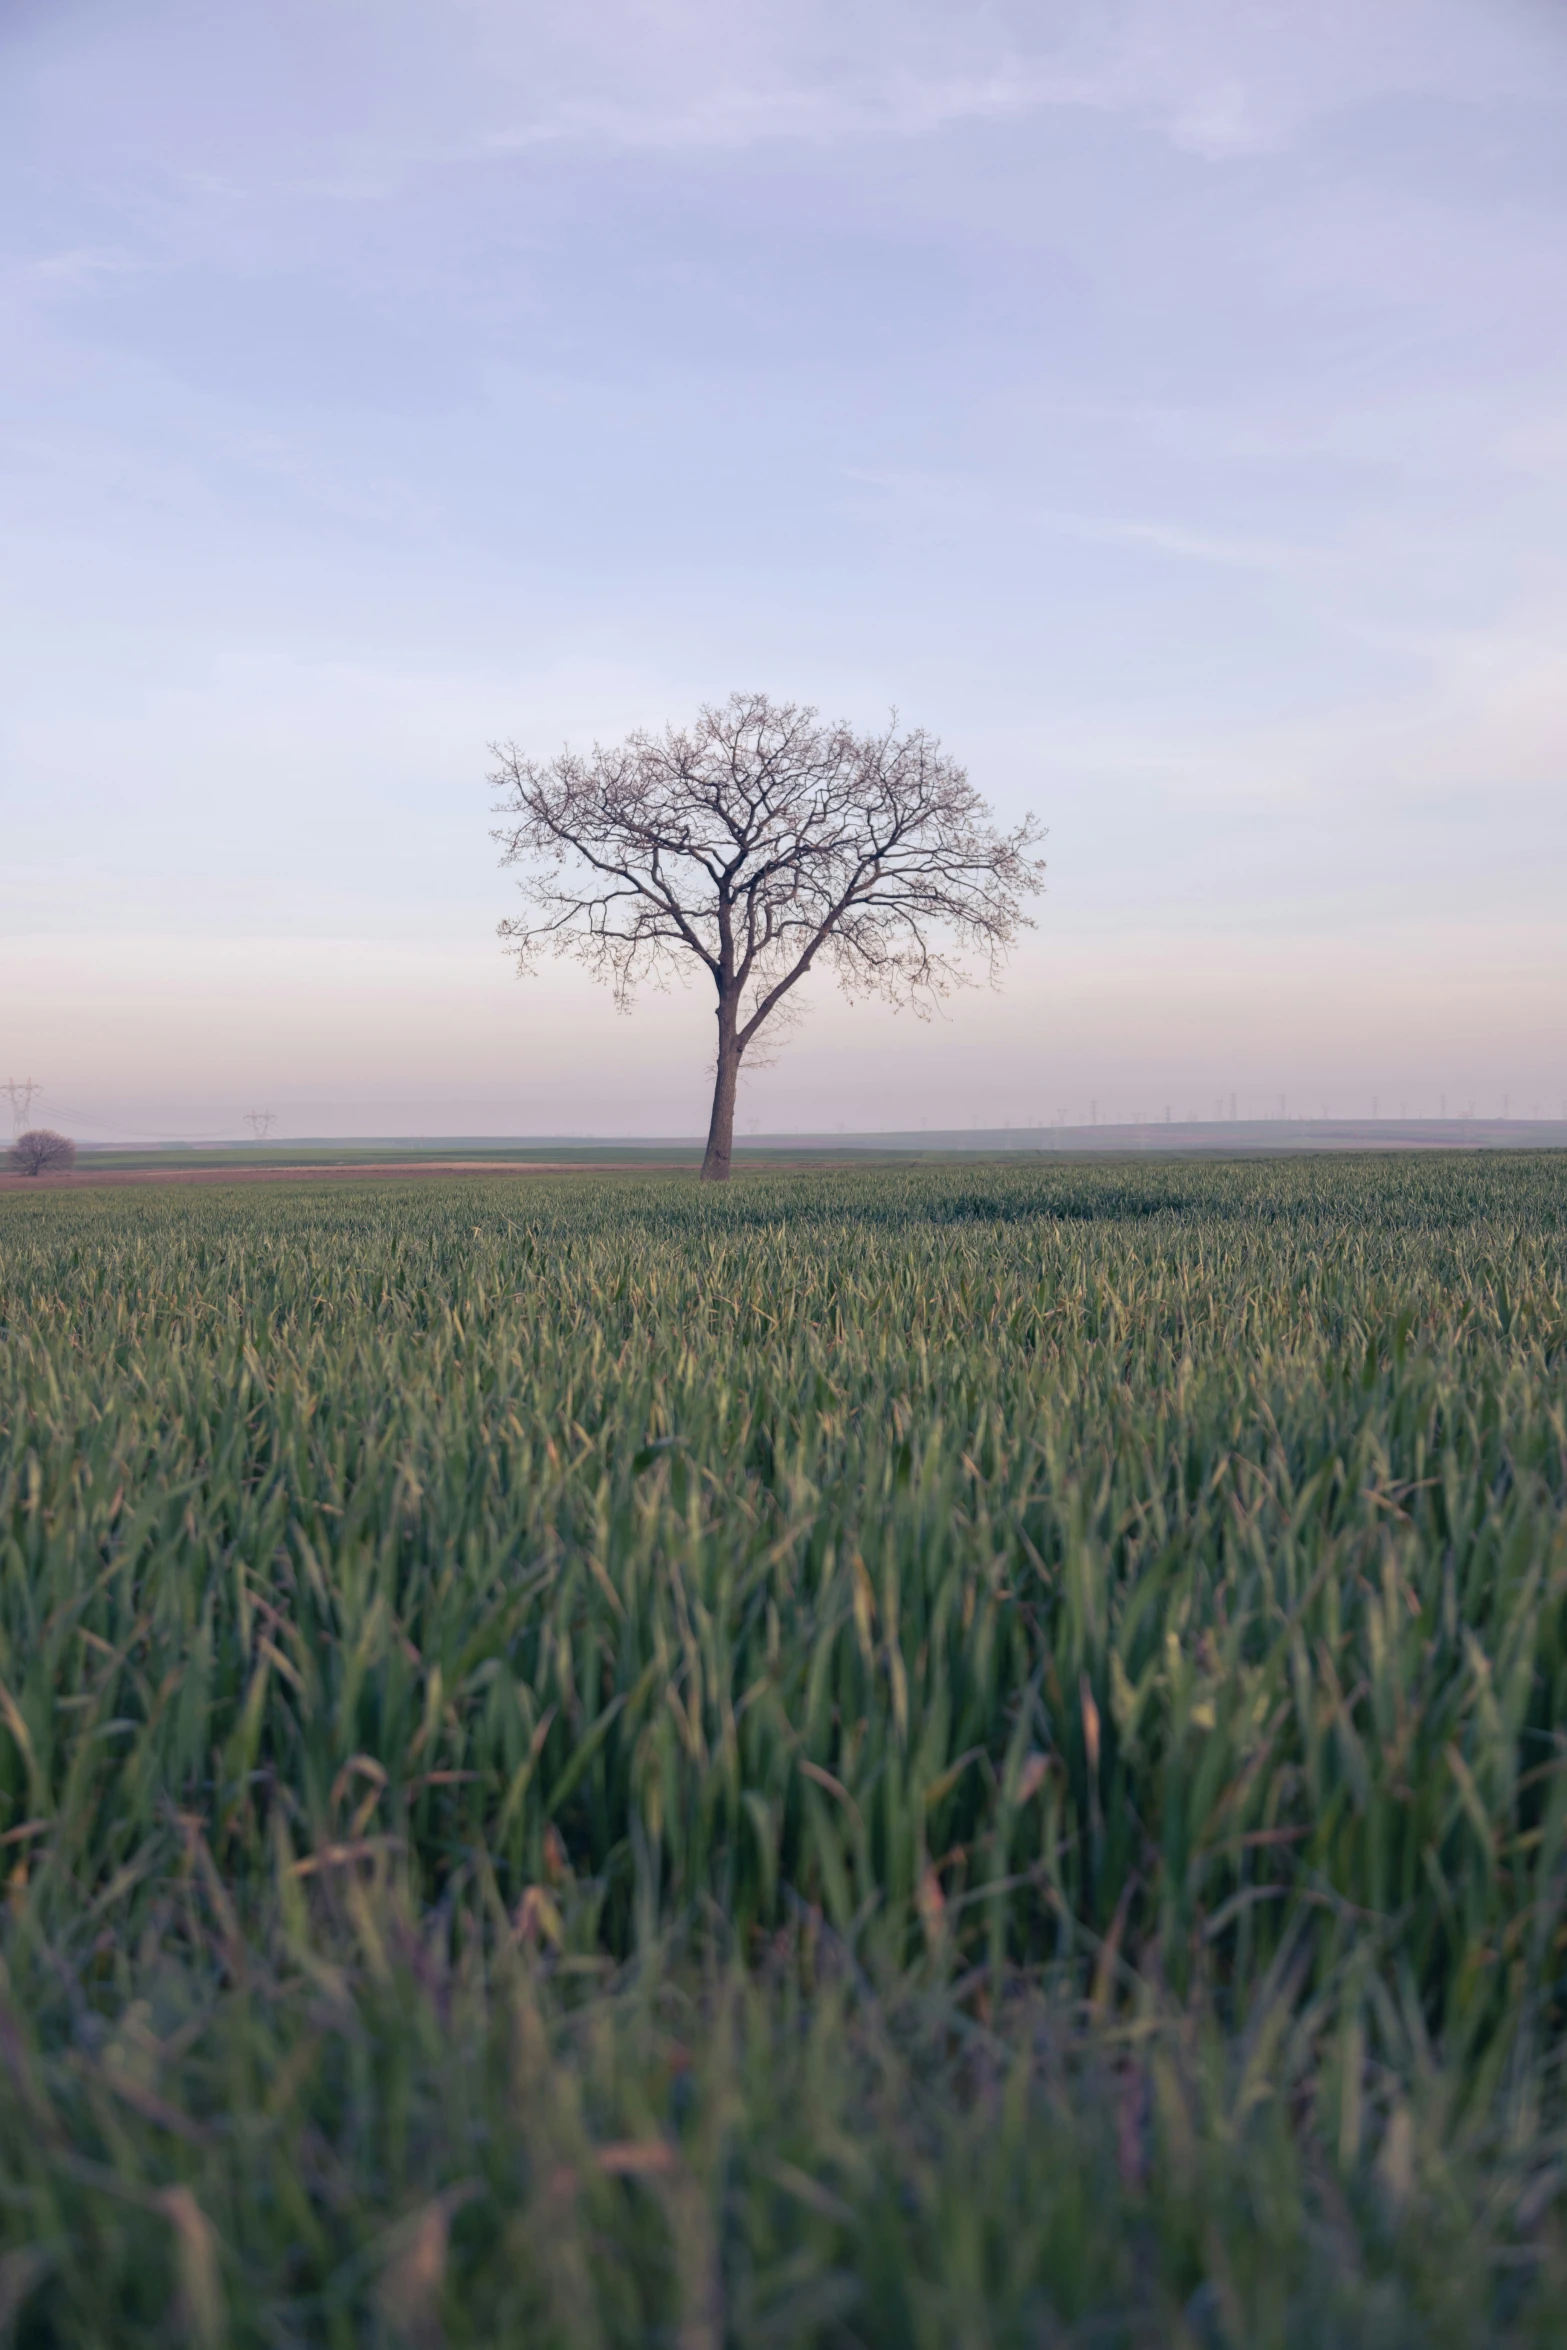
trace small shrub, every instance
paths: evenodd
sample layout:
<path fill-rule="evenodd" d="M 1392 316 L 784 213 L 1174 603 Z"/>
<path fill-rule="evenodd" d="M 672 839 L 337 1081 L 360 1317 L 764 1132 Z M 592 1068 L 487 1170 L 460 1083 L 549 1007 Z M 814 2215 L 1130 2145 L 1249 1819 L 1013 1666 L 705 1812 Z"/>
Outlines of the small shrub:
<path fill-rule="evenodd" d="M 75 1165 L 76 1151 L 73 1140 L 49 1129 L 34 1129 L 21 1135 L 8 1153 L 10 1162 L 17 1170 L 28 1176 L 69 1171 Z"/>

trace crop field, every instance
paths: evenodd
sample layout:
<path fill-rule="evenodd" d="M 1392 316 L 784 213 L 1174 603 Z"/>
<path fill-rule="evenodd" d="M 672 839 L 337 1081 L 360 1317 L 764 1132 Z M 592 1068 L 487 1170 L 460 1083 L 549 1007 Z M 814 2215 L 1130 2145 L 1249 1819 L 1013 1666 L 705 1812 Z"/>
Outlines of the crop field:
<path fill-rule="evenodd" d="M 7 1195 L 0 1202 L 0 2335 L 34 2350 L 153 2344 L 568 2350 L 1044 2350 L 1558 2344 L 1567 2313 L 1567 1156 L 1522 1154 L 751 1173 L 720 1192 L 657 1173 Z"/>

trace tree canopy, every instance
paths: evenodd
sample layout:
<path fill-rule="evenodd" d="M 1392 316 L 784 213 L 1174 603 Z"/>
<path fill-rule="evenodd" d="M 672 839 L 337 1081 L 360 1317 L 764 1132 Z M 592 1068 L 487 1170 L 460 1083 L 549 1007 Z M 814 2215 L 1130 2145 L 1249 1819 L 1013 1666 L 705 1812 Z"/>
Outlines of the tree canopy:
<path fill-rule="evenodd" d="M 14 1142 L 8 1154 L 13 1165 L 23 1174 L 34 1177 L 44 1173 L 64 1172 L 74 1167 L 76 1155 L 74 1141 L 52 1130 L 39 1128 L 22 1133 Z"/>
<path fill-rule="evenodd" d="M 876 994 L 925 1014 L 954 986 L 969 982 L 976 959 L 993 982 L 1025 916 L 1021 900 L 1042 884 L 1034 819 L 1001 831 L 962 766 L 921 729 L 858 734 L 845 722 L 823 722 L 814 708 L 738 693 L 721 707 L 704 707 L 692 725 L 538 762 L 512 744 L 496 745 L 502 863 L 521 868 L 526 911 L 499 926 L 524 969 L 543 948 L 573 955 L 608 983 L 624 1009 L 641 986 L 695 960 L 713 981 L 718 1032 L 714 1098 L 703 1176 L 720 1180 L 729 1173 L 739 1068 L 759 1033 L 813 968 L 829 969 L 849 994 Z"/>

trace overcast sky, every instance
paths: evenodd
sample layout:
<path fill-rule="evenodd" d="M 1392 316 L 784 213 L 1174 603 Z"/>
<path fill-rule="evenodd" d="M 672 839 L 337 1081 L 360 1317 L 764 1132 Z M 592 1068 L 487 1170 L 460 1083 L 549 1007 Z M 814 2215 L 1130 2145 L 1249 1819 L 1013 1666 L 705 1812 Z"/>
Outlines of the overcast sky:
<path fill-rule="evenodd" d="M 580 976 L 512 977 L 493 935 L 512 898 L 489 837 L 486 741 L 586 744 L 754 686 L 872 725 L 892 706 L 940 734 L 1005 817 L 1031 806 L 1049 826 L 1050 889 L 1001 997 L 965 996 L 932 1028 L 820 995 L 776 1065 L 748 1081 L 742 1125 L 862 1128 L 1188 1111 L 1449 1106 L 1562 1114 L 1567 1065 L 1567 15 L 1565 0 L 641 0 L 0 0 L 0 500 L 5 544 L 0 682 L 0 1073 L 43 1081 L 41 1108 L 79 1133 L 226 1132 L 264 1105 L 292 1132 L 693 1132 L 702 1121 L 711 1014 L 696 994 L 654 998 L 627 1022 Z"/>

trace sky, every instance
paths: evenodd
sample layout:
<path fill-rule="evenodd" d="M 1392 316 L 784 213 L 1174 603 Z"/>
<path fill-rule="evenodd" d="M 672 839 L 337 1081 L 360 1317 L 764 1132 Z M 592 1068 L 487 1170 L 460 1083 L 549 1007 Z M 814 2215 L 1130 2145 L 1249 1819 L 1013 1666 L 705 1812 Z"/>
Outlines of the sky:
<path fill-rule="evenodd" d="M 494 936 L 516 899 L 491 837 L 488 742 L 586 746 L 756 688 L 874 727 L 890 708 L 941 736 L 1006 822 L 1032 809 L 1048 828 L 1049 884 L 1000 990 L 961 993 L 930 1024 L 818 990 L 776 1061 L 745 1079 L 743 1131 L 935 1127 L 1264 1112 L 1567 1112 L 1567 0 L 553 0 L 0 0 L 0 1073 L 43 1085 L 34 1113 L 87 1138 L 228 1135 L 268 1108 L 285 1134 L 684 1134 L 705 1125 L 712 1011 L 696 988 L 650 996 L 628 1017 L 569 965 L 519 980 Z"/>

